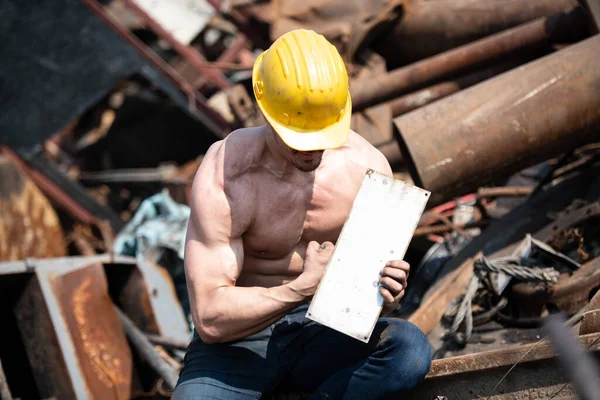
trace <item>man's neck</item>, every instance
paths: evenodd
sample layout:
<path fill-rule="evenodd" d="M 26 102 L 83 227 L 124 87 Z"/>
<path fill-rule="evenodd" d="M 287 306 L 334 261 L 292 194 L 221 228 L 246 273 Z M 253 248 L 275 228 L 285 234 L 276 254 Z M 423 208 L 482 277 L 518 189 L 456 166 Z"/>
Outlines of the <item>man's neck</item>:
<path fill-rule="evenodd" d="M 265 126 L 265 151 L 263 163 L 264 167 L 280 179 L 292 182 L 302 182 L 314 179 L 314 171 L 306 172 L 300 170 L 294 166 L 292 162 L 287 159 L 284 153 L 285 150 L 281 148 L 275 136 L 275 134 L 270 126 Z"/>

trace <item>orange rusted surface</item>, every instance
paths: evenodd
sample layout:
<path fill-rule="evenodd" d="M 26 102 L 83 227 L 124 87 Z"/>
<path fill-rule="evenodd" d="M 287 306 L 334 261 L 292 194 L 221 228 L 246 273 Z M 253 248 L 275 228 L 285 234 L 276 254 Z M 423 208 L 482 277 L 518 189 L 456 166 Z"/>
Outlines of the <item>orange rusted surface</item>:
<path fill-rule="evenodd" d="M 78 362 L 88 388 L 93 398 L 112 399 L 118 400 L 130 398 L 132 369 L 131 353 L 125 335 L 122 330 L 119 320 L 113 308 L 113 304 L 108 294 L 107 284 L 102 265 L 98 263 L 72 272 L 56 276 L 52 280 L 53 291 L 59 303 L 75 348 Z"/>
<path fill-rule="evenodd" d="M 48 200 L 33 182 L 25 176 L 23 172 L 6 157 L 0 155 L 0 261 L 12 261 L 30 258 L 42 258 L 61 257 L 67 254 L 64 235 L 56 213 Z"/>

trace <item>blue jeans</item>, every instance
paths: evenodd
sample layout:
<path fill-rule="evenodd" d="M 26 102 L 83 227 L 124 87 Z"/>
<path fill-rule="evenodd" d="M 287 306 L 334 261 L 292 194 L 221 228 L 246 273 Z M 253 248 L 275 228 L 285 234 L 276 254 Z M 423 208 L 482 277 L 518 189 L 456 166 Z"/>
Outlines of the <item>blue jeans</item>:
<path fill-rule="evenodd" d="M 257 399 L 277 391 L 314 393 L 313 398 L 340 399 L 395 399 L 421 382 L 429 370 L 432 356 L 430 345 L 421 330 L 409 322 L 393 318 L 381 318 L 377 323 L 369 343 L 364 343 L 305 318 L 308 305 L 303 305 L 262 331 L 235 342 L 208 345 L 202 341 L 196 333 L 187 351 L 182 371 L 172 399 L 177 400 L 200 399 Z"/>

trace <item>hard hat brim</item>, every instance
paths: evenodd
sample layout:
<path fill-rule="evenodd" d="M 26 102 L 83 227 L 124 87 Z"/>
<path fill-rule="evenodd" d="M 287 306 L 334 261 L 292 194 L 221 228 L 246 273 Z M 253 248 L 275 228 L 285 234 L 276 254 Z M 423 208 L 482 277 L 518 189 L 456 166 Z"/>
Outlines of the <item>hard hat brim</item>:
<path fill-rule="evenodd" d="M 265 118 L 287 146 L 299 151 L 311 151 L 333 149 L 341 147 L 346 141 L 349 134 L 351 122 L 352 105 L 349 93 L 344 112 L 339 121 L 323 129 L 314 131 L 294 129 L 280 123 L 269 116 L 262 106 L 260 101 L 257 102 Z"/>

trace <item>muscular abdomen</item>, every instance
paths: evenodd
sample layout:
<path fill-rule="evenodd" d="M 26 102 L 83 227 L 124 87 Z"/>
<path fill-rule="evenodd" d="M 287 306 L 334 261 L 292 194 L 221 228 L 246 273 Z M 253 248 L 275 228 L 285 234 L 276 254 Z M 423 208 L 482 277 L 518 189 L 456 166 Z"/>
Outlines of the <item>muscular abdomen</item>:
<path fill-rule="evenodd" d="M 269 287 L 278 286 L 292 281 L 302 273 L 304 261 L 303 258 L 306 245 L 303 245 L 301 249 L 297 249 L 283 257 L 272 258 L 267 250 L 257 254 L 245 254 L 244 259 L 244 265 L 241 273 L 236 283 L 237 286 L 254 286 Z"/>

